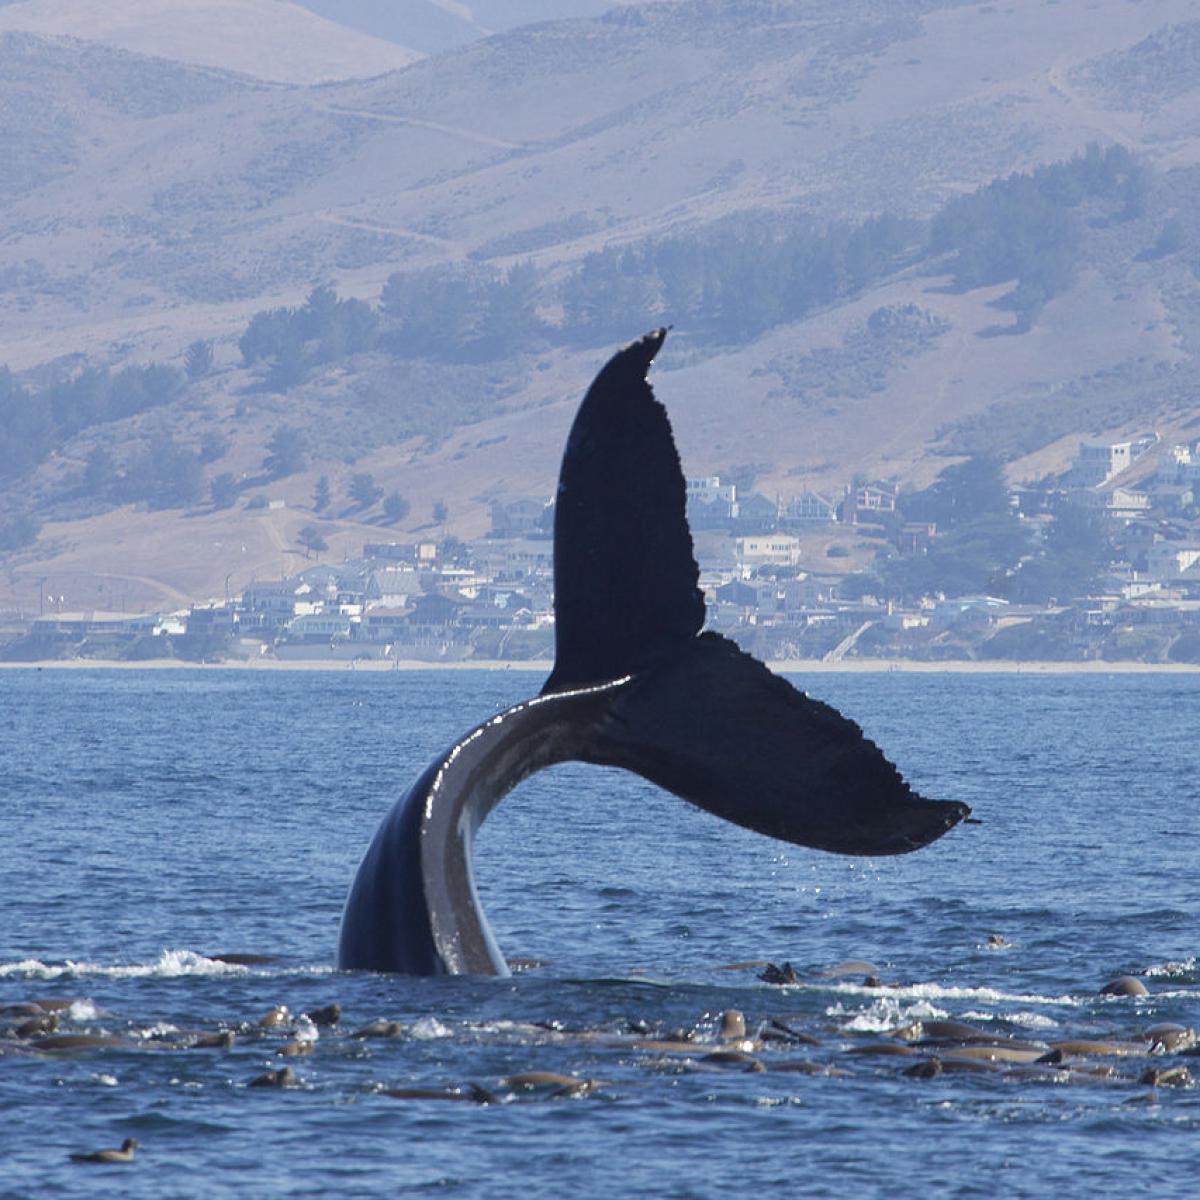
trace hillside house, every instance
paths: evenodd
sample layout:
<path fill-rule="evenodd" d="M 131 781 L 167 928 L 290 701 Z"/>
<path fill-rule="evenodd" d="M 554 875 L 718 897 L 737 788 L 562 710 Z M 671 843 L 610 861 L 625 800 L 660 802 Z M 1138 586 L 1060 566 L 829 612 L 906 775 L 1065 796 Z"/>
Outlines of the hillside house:
<path fill-rule="evenodd" d="M 529 497 L 521 497 L 494 501 L 489 508 L 490 536 L 507 538 L 518 537 L 543 530 L 546 518 L 547 502 Z"/>
<path fill-rule="evenodd" d="M 410 628 L 409 618 L 413 610 L 409 607 L 390 607 L 381 605 L 366 612 L 356 632 L 360 640 L 376 643 L 392 643 L 403 638 Z"/>
<path fill-rule="evenodd" d="M 1149 546 L 1146 552 L 1147 574 L 1150 578 L 1166 582 L 1186 578 L 1200 562 L 1200 544 L 1169 541 L 1158 541 Z"/>
<path fill-rule="evenodd" d="M 1131 520 L 1146 514 L 1151 509 L 1151 497 L 1144 492 L 1122 487 L 1115 487 L 1108 492 L 1096 491 L 1085 493 L 1084 499 L 1088 506 L 1101 511 L 1104 516 L 1118 520 Z"/>
<path fill-rule="evenodd" d="M 289 641 L 311 644 L 318 644 L 351 638 L 353 625 L 358 623 L 348 615 L 334 612 L 332 613 L 317 613 L 299 616 L 293 619 L 287 627 L 286 634 Z"/>
<path fill-rule="evenodd" d="M 1096 487 L 1101 486 L 1127 469 L 1158 442 L 1157 434 L 1147 434 L 1135 440 L 1109 443 L 1081 442 L 1067 478 L 1069 485 L 1080 488 Z"/>
<path fill-rule="evenodd" d="M 390 607 L 403 607 L 409 603 L 409 598 L 421 594 L 421 574 L 414 566 L 388 566 L 372 572 L 364 587 L 364 600 L 371 605 L 379 604 Z"/>
<path fill-rule="evenodd" d="M 899 551 L 903 554 L 924 554 L 928 549 L 930 544 L 936 535 L 937 529 L 936 523 L 930 522 L 908 522 L 901 527 L 898 540 Z"/>
<path fill-rule="evenodd" d="M 390 562 L 410 563 L 415 561 L 415 548 L 411 544 L 392 542 L 386 543 L 364 543 L 362 554 L 364 559 L 378 559 Z"/>
<path fill-rule="evenodd" d="M 897 488 L 891 484 L 876 482 L 848 490 L 841 507 L 843 522 L 854 524 L 864 521 L 869 521 L 880 514 L 895 512 L 897 501 Z"/>
<path fill-rule="evenodd" d="M 833 501 L 812 491 L 806 491 L 789 499 L 780 509 L 779 520 L 781 527 L 822 525 L 835 522 L 837 517 L 837 504 Z"/>
<path fill-rule="evenodd" d="M 722 484 L 719 476 L 695 477 L 686 479 L 686 510 L 688 523 L 693 530 L 720 529 L 729 529 L 738 516 L 739 508 L 736 484 Z"/>
<path fill-rule="evenodd" d="M 295 617 L 307 615 L 320 611 L 322 604 L 322 598 L 309 583 L 298 579 L 248 584 L 242 592 L 242 609 L 246 615 L 241 619 L 244 625 L 254 625 L 267 629 L 276 629 L 285 625 Z"/>
<path fill-rule="evenodd" d="M 734 527 L 744 534 L 764 534 L 776 529 L 779 517 L 779 503 L 759 493 L 753 493 L 738 501 Z"/>
<path fill-rule="evenodd" d="M 798 538 L 790 534 L 775 533 L 758 536 L 747 536 L 736 539 L 736 557 L 739 564 L 746 568 L 769 565 L 795 566 L 800 560 L 800 543 Z"/>

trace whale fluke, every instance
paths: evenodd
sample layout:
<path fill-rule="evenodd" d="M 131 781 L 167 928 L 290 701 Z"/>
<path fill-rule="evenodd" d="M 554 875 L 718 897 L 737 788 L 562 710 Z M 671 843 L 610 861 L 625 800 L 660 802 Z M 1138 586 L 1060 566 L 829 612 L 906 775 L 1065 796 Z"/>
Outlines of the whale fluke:
<path fill-rule="evenodd" d="M 668 331 L 660 328 L 620 351 L 602 369 L 587 392 L 568 435 L 555 502 L 554 559 L 556 656 L 554 668 L 542 691 L 547 694 L 640 672 L 685 650 L 704 625 L 705 607 L 686 516 L 686 485 L 666 411 L 654 396 L 646 374 Z"/>
<path fill-rule="evenodd" d="M 796 689 L 727 639 L 702 629 L 705 611 L 686 514 L 686 486 L 666 411 L 654 396 L 645 374 L 667 335 L 661 328 L 616 353 L 586 393 L 569 435 L 560 475 L 555 518 L 556 661 L 540 695 L 483 722 L 435 760 L 385 817 L 355 877 L 342 918 L 338 967 L 423 974 L 509 973 L 479 905 L 470 862 L 475 832 L 494 806 L 524 778 L 548 765 L 571 760 L 622 767 L 729 821 L 789 842 L 846 854 L 890 855 L 924 847 L 969 814 L 967 805 L 920 798 L 857 724 Z"/>

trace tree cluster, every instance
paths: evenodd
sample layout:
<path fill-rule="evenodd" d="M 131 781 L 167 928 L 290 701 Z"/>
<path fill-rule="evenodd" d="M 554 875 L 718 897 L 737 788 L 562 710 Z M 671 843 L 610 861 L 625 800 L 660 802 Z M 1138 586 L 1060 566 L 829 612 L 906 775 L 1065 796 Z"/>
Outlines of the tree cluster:
<path fill-rule="evenodd" d="M 248 366 L 263 362 L 267 365 L 266 384 L 272 391 L 285 392 L 305 379 L 312 368 L 374 348 L 378 338 L 378 315 L 367 302 L 355 299 L 340 299 L 330 285 L 319 285 L 311 291 L 304 304 L 298 308 L 282 307 L 255 313 L 238 343 L 244 364 Z"/>
<path fill-rule="evenodd" d="M 104 445 L 96 445 L 88 455 L 80 482 L 83 494 L 117 503 L 147 502 L 152 508 L 169 508 L 194 503 L 202 497 L 205 488 L 200 454 L 177 442 L 169 432 L 158 432 L 121 464 Z"/>
<path fill-rule="evenodd" d="M 117 371 L 88 367 L 76 375 L 54 382 L 37 391 L 19 385 L 7 368 L 0 367 L 0 479 L 17 477 L 35 468 L 52 451 L 83 429 L 123 419 L 167 404 L 177 395 L 183 379 L 176 369 L 161 363 L 128 366 Z"/>
<path fill-rule="evenodd" d="M 1005 298 L 1005 306 L 1016 311 L 1018 328 L 1029 328 L 1047 301 L 1069 287 L 1080 264 L 1083 226 L 1079 211 L 1086 200 L 1104 200 L 1117 204 L 1116 219 L 1126 219 L 1142 214 L 1149 181 L 1148 169 L 1124 147 L 1114 145 L 1105 150 L 1094 143 L 1070 160 L 1011 175 L 947 203 L 931 221 L 928 244 L 931 255 L 950 254 L 956 286 L 965 289 L 1016 280 L 1013 291 Z"/>
<path fill-rule="evenodd" d="M 922 243 L 919 223 L 884 215 L 856 225 L 837 223 L 827 228 L 809 227 L 783 232 L 721 228 L 592 252 L 563 284 L 564 334 L 570 339 L 586 341 L 627 337 L 631 328 L 649 324 L 665 315 L 703 329 L 722 340 L 735 343 L 749 340 L 777 325 L 799 319 L 812 310 L 857 292 L 894 269 L 903 256 L 912 253 Z"/>
<path fill-rule="evenodd" d="M 507 355 L 546 335 L 547 329 L 535 310 L 539 282 L 536 270 L 531 264 L 516 264 L 504 273 L 492 267 L 473 264 L 454 268 L 437 268 L 411 273 L 396 273 L 388 277 L 379 302 L 384 324 L 383 346 L 399 357 L 418 357 L 459 361 L 487 361 Z"/>

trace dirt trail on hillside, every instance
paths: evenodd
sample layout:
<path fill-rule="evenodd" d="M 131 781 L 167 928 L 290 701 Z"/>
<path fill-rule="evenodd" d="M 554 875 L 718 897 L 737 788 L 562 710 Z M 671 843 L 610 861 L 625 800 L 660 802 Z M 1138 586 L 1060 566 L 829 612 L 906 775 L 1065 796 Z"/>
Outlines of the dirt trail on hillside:
<path fill-rule="evenodd" d="M 359 119 L 426 129 L 490 148 L 513 151 L 526 151 L 536 147 L 526 143 L 512 142 L 472 130 L 417 118 L 342 107 L 334 105 L 312 104 L 314 110 L 340 116 L 347 116 Z"/>

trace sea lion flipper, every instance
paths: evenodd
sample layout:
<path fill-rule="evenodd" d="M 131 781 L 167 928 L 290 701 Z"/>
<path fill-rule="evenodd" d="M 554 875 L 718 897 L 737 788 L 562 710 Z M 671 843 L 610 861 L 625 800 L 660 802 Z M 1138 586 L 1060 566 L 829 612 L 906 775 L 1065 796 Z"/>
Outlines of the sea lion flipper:
<path fill-rule="evenodd" d="M 721 635 L 705 632 L 684 653 L 635 679 L 614 701 L 607 722 L 586 753 L 589 761 L 631 769 L 687 800 L 739 825 L 797 844 L 847 854 L 887 855 L 912 851 L 936 839 L 970 812 L 965 804 L 920 798 L 858 725 L 829 706 L 807 696 Z"/>
<path fill-rule="evenodd" d="M 556 636 L 556 665 L 542 692 L 558 692 L 639 672 L 684 650 L 704 625 L 705 609 L 686 513 L 686 485 L 666 411 L 656 399 L 645 375 L 667 332 L 658 329 L 621 350 L 608 361 L 589 388 L 572 425 L 561 466 L 555 510 L 554 549 Z"/>

